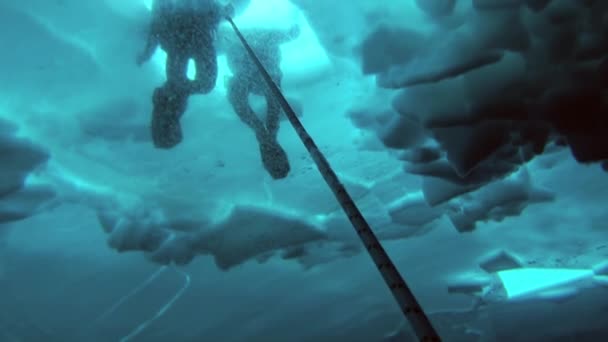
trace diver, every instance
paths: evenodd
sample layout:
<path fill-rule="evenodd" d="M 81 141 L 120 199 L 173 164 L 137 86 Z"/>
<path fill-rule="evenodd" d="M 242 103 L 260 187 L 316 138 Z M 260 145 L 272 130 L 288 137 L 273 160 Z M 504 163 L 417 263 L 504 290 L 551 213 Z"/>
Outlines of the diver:
<path fill-rule="evenodd" d="M 145 47 L 141 53 L 137 55 L 136 63 L 140 66 L 150 59 L 158 46 L 166 52 L 166 80 L 165 84 L 155 89 L 152 97 L 153 109 L 151 124 L 152 137 L 155 147 L 167 149 L 174 147 L 182 141 L 182 134 L 180 119 L 186 110 L 189 96 L 193 94 L 207 94 L 214 89 L 218 73 L 217 66 L 217 55 L 214 43 L 215 34 L 219 25 L 224 18 L 234 16 L 234 9 L 232 5 L 221 6 L 216 0 L 154 0 L 152 6 L 152 15 Z M 190 80 L 187 75 L 188 63 L 191 58 L 194 62 L 196 67 L 196 75 L 194 80 Z"/>
<path fill-rule="evenodd" d="M 226 41 L 225 51 L 228 65 L 233 75 L 227 80 L 228 99 L 239 118 L 254 131 L 258 142 L 263 166 L 274 179 L 285 178 L 291 169 L 287 155 L 277 141 L 280 120 L 281 108 L 280 104 L 270 90 L 256 66 L 240 43 L 230 37 L 223 37 Z M 300 33 L 300 28 L 296 25 L 286 32 L 279 30 L 251 29 L 242 33 L 270 75 L 275 84 L 280 88 L 283 74 L 280 68 L 281 56 L 280 45 L 298 37 Z M 267 111 L 264 123 L 251 108 L 249 101 L 249 94 L 265 96 Z"/>

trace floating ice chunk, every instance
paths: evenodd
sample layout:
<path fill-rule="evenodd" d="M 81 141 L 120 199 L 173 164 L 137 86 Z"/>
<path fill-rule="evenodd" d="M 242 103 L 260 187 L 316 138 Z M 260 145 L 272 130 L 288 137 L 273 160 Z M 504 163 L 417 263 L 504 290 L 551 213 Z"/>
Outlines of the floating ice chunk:
<path fill-rule="evenodd" d="M 441 146 L 446 152 L 448 160 L 462 178 L 468 174 L 481 163 L 500 150 L 503 146 L 509 142 L 509 133 L 510 125 L 498 122 L 485 122 L 476 125 L 468 126 L 461 126 L 446 128 L 439 128 L 433 129 L 433 134 Z"/>
<path fill-rule="evenodd" d="M 378 138 L 375 132 L 364 131 L 360 130 L 360 131 L 356 132 L 352 140 L 354 145 L 358 150 L 363 151 L 384 152 L 386 151 L 386 147 L 382 141 Z"/>
<path fill-rule="evenodd" d="M 482 185 L 460 185 L 444 179 L 435 177 L 423 177 L 422 189 L 426 202 L 432 207 L 439 205 L 459 196 L 479 188 Z"/>
<path fill-rule="evenodd" d="M 608 276 L 608 261 L 605 261 L 593 267 L 593 273 L 599 276 Z"/>
<path fill-rule="evenodd" d="M 194 220 L 186 222 L 180 220 L 174 221 L 164 215 L 159 208 L 136 208 L 131 212 L 123 212 L 114 207 L 110 209 L 98 210 L 97 214 L 99 223 L 108 235 L 108 245 L 119 252 L 136 251 L 143 251 L 149 260 L 165 265 L 173 262 L 180 265 L 186 264 L 192 261 L 196 254 L 200 252 L 195 244 L 200 231 L 206 227 L 207 222 Z"/>
<path fill-rule="evenodd" d="M 109 234 L 113 231 L 121 219 L 119 212 L 115 210 L 103 209 L 105 210 L 98 210 L 96 213 L 97 219 L 100 224 L 103 231 Z"/>
<path fill-rule="evenodd" d="M 492 155 L 489 159 L 485 160 L 470 172 L 464 176 L 460 175 L 450 163 L 446 159 L 441 159 L 428 163 L 406 164 L 403 169 L 408 173 L 439 178 L 463 186 L 481 186 L 495 180 L 503 178 L 516 170 L 522 158 L 519 156 L 513 155 L 507 156 L 503 155 L 504 149 L 500 149 L 496 154 Z M 509 148 L 511 146 L 505 145 Z"/>
<path fill-rule="evenodd" d="M 27 140 L 4 134 L 0 134 L 0 165 L 2 165 L 0 172 L 0 196 L 14 191 L 22 187 L 27 175 L 37 167 L 47 161 L 50 157 L 49 152 L 44 149 L 40 146 L 33 143 Z"/>
<path fill-rule="evenodd" d="M 373 74 L 388 71 L 391 67 L 409 62 L 425 48 L 425 36 L 414 30 L 397 27 L 391 27 L 383 25 L 377 28 L 366 37 L 361 44 L 360 50 L 362 57 L 362 70 L 364 74 Z"/>
<path fill-rule="evenodd" d="M 210 231 L 202 233 L 197 244 L 200 251 L 212 254 L 215 258 L 216 263 L 221 269 L 225 270 L 270 251 L 292 247 L 315 241 L 323 241 L 328 237 L 320 228 L 300 217 L 268 209 L 251 206 L 236 205 L 225 219 L 219 223 Z"/>
<path fill-rule="evenodd" d="M 44 186 L 29 186 L 21 189 L 6 196 L 0 197 L 0 224 L 15 221 L 23 220 L 38 213 L 48 207 L 56 197 L 56 192 L 49 186 Z"/>
<path fill-rule="evenodd" d="M 594 276 L 593 279 L 594 283 L 599 286 L 606 287 L 608 288 L 608 276 Z"/>
<path fill-rule="evenodd" d="M 527 171 L 523 170 L 519 173 L 509 178 L 491 183 L 485 186 L 472 196 L 472 200 L 462 202 L 460 211 L 454 212 L 450 212 L 448 215 L 452 223 L 457 230 L 461 232 L 465 232 L 474 230 L 477 222 L 488 220 L 500 221 L 507 217 L 519 215 L 529 204 L 536 203 L 549 202 L 554 200 L 555 196 L 552 192 L 544 189 L 534 187 L 527 176 Z"/>
<path fill-rule="evenodd" d="M 304 246 L 294 246 L 296 247 L 291 247 L 284 249 L 283 253 L 281 254 L 281 258 L 285 260 L 294 259 L 299 259 L 305 257 L 308 252 L 308 249 Z"/>
<path fill-rule="evenodd" d="M 256 261 L 261 264 L 265 263 L 273 257 L 274 257 L 276 253 L 275 251 L 271 251 L 273 252 L 264 253 L 257 256 L 255 258 Z"/>
<path fill-rule="evenodd" d="M 419 57 L 406 65 L 394 67 L 387 71 L 377 76 L 377 85 L 383 88 L 395 89 L 415 86 L 429 83 L 433 83 L 463 75 L 470 71 L 498 62 L 503 58 L 503 53 L 496 51 L 481 51 L 475 46 L 469 46 L 476 44 L 467 42 L 467 38 L 460 40 L 463 37 L 456 37 L 445 41 L 449 42 L 444 46 L 439 45 L 432 55 Z M 450 56 L 449 60 L 445 56 Z"/>
<path fill-rule="evenodd" d="M 406 115 L 401 115 L 393 110 L 386 110 L 377 112 L 369 110 L 350 110 L 347 114 L 355 126 L 362 129 L 374 132 L 377 138 L 387 147 L 397 149 L 404 149 L 414 146 L 423 142 L 427 136 L 421 123 L 414 117 Z"/>
<path fill-rule="evenodd" d="M 165 265 L 172 263 L 179 265 L 185 265 L 191 262 L 198 253 L 199 255 L 199 251 L 195 245 L 196 241 L 196 234 L 180 233 L 170 233 L 167 237 L 162 230 L 157 230 L 155 236 L 160 243 L 157 248 L 154 249 L 150 252 L 146 253 L 146 257 L 150 260 Z"/>
<path fill-rule="evenodd" d="M 179 265 L 188 264 L 198 255 L 210 254 L 214 256 L 217 264 L 220 268 L 226 270 L 247 260 L 257 258 L 260 263 L 280 250 L 284 250 L 283 259 L 301 259 L 307 257 L 307 243 L 326 240 L 328 235 L 318 226 L 294 214 L 287 214 L 264 208 L 250 206 L 236 205 L 226 217 L 218 222 L 212 224 L 205 220 L 198 222 L 189 222 L 184 223 L 183 219 L 174 220 L 169 216 L 157 212 L 163 209 L 139 208 L 131 212 L 112 208 L 98 211 L 98 219 L 103 229 L 108 235 L 108 245 L 119 252 L 134 251 L 143 251 L 147 259 L 164 265 L 174 263 Z"/>
<path fill-rule="evenodd" d="M 509 253 L 503 250 L 496 252 L 492 253 L 481 260 L 479 264 L 480 268 L 489 273 L 493 273 L 505 270 L 518 268 L 522 267 L 522 263 Z"/>
<path fill-rule="evenodd" d="M 502 54 L 497 52 L 491 52 L 479 55 L 461 61 L 438 67 L 437 66 L 422 68 L 418 66 L 413 66 L 408 69 L 392 70 L 388 73 L 382 74 L 378 76 L 378 86 L 385 88 L 394 89 L 410 87 L 423 84 L 434 83 L 447 79 L 456 77 L 465 74 L 469 71 L 491 64 L 498 62 L 502 58 Z"/>
<path fill-rule="evenodd" d="M 393 97 L 391 105 L 396 112 L 402 115 L 416 118 L 425 127 L 433 127 L 437 121 L 446 122 L 459 121 L 468 118 L 470 104 L 467 98 L 466 88 L 462 78 L 455 78 L 437 83 L 421 85 L 401 90 Z"/>
<path fill-rule="evenodd" d="M 171 234 L 168 230 L 151 225 L 147 225 L 140 221 L 133 220 L 127 217 L 121 217 L 117 222 L 110 233 L 108 239 L 108 245 L 119 252 L 134 251 L 146 251 L 151 252 L 157 250 L 166 240 L 170 238 Z"/>
<path fill-rule="evenodd" d="M 583 269 L 551 269 L 529 268 L 516 269 L 500 271 L 497 273 L 507 293 L 509 299 L 522 299 L 535 296 L 543 292 L 568 287 L 573 287 L 576 283 L 592 279 L 594 275 L 593 270 Z"/>
<path fill-rule="evenodd" d="M 439 159 L 428 163 L 424 163 L 404 164 L 404 171 L 413 174 L 426 176 L 450 180 L 456 181 L 456 179 L 458 176 L 447 160 L 443 159 Z"/>
<path fill-rule="evenodd" d="M 522 20 L 521 13 L 522 12 L 517 8 L 506 9 L 502 9 L 498 11 L 481 11 L 474 14 L 470 24 L 471 30 L 477 34 L 477 38 L 483 47 L 489 49 L 503 49 L 513 51 L 525 51 L 529 49 L 531 45 L 531 37 L 526 26 Z"/>
<path fill-rule="evenodd" d="M 441 157 L 441 153 L 440 149 L 436 147 L 426 146 L 418 146 L 406 150 L 399 155 L 399 159 L 412 163 L 427 163 L 432 162 L 437 160 Z"/>
<path fill-rule="evenodd" d="M 413 120 L 407 117 L 399 115 L 394 115 L 389 122 L 379 128 L 377 133 L 379 138 L 384 144 L 387 147 L 397 149 L 403 149 L 411 147 L 423 142 L 426 136 L 420 123 Z"/>
<path fill-rule="evenodd" d="M 362 129 L 375 129 L 381 122 L 389 120 L 394 114 L 389 111 L 376 111 L 369 108 L 354 108 L 349 110 L 348 110 L 345 116 L 349 118 L 355 127 Z"/>
<path fill-rule="evenodd" d="M 448 293 L 456 293 L 472 295 L 481 295 L 485 288 L 491 285 L 491 279 L 475 277 L 467 277 L 464 279 L 460 279 L 449 281 L 447 287 Z"/>
<path fill-rule="evenodd" d="M 426 202 L 424 194 L 421 192 L 412 192 L 414 193 L 409 193 L 395 200 L 388 205 L 388 212 L 393 222 L 403 225 L 419 227 L 427 224 L 437 219 L 443 215 L 443 208 L 439 207 L 432 207 Z"/>
<path fill-rule="evenodd" d="M 467 96 L 472 103 L 482 104 L 500 101 L 506 95 L 510 95 L 509 92 L 513 89 L 520 90 L 526 71 L 526 63 L 524 58 L 518 53 L 505 53 L 504 59 L 496 63 L 470 72 L 465 75 L 463 81 L 466 91 Z M 495 113 L 487 112 L 484 118 L 489 118 L 496 117 Z M 484 117 L 482 112 L 482 119 Z"/>

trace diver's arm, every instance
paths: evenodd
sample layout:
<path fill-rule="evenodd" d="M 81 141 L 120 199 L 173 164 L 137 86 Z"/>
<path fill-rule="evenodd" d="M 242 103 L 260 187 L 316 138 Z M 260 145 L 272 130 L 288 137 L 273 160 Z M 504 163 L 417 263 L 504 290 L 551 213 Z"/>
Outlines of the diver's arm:
<path fill-rule="evenodd" d="M 137 57 L 137 64 L 140 65 L 148 61 L 152 56 L 160 44 L 160 35 L 164 29 L 166 31 L 167 17 L 170 16 L 173 11 L 173 5 L 171 0 L 152 0 L 151 18 L 148 31 L 146 44 L 143 50 Z"/>
<path fill-rule="evenodd" d="M 155 25 L 151 25 L 150 31 L 148 35 L 146 44 L 142 52 L 138 54 L 136 62 L 139 67 L 146 62 L 151 58 L 159 44 L 158 36 L 155 27 Z"/>

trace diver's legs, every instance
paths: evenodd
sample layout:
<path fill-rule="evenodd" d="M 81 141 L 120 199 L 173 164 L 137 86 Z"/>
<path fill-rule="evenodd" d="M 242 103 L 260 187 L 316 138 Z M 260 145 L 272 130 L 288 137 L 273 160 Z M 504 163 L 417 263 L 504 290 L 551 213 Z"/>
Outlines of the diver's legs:
<path fill-rule="evenodd" d="M 278 143 L 276 139 L 276 131 L 272 134 L 260 119 L 256 115 L 249 105 L 248 101 L 249 89 L 245 82 L 248 81 L 238 80 L 235 76 L 229 80 L 228 91 L 228 98 L 239 118 L 246 124 L 254 130 L 259 144 L 260 154 L 264 167 L 271 176 L 275 179 L 285 178 L 290 170 L 290 166 L 287 155 Z"/>
<path fill-rule="evenodd" d="M 202 94 L 206 94 L 212 91 L 216 84 L 218 74 L 217 57 L 216 52 L 214 48 L 207 47 L 198 51 L 193 56 L 196 68 L 196 74 L 195 79 L 192 83 L 192 93 Z"/>
<path fill-rule="evenodd" d="M 268 88 L 265 93 L 265 97 L 267 106 L 266 123 L 266 127 L 270 135 L 276 138 L 279 129 L 280 121 L 281 107 L 279 102 Z"/>
<path fill-rule="evenodd" d="M 231 77 L 228 84 L 228 99 L 237 115 L 238 115 L 242 122 L 252 128 L 257 135 L 261 132 L 266 130 L 262 121 L 257 116 L 250 106 L 248 100 L 249 90 L 245 82 L 237 80 L 237 77 Z"/>
<path fill-rule="evenodd" d="M 151 133 L 153 142 L 155 147 L 165 149 L 169 149 L 179 144 L 183 140 L 181 126 L 179 120 L 187 109 L 188 93 L 184 88 L 168 82 L 161 87 L 155 89 L 152 97 L 153 105 L 153 110 L 151 124 Z"/>
<path fill-rule="evenodd" d="M 179 144 L 183 139 L 181 127 L 179 120 L 186 110 L 189 93 L 189 81 L 187 77 L 187 73 L 188 57 L 175 51 L 167 52 L 166 69 L 166 76 L 167 80 L 164 85 L 155 89 L 152 97 L 153 109 L 150 129 L 154 146 L 158 148 L 169 149 Z"/>
<path fill-rule="evenodd" d="M 187 72 L 189 56 L 181 53 L 173 52 L 168 52 L 166 62 L 166 72 L 167 84 L 172 84 L 184 88 L 188 86 L 190 81 L 187 76 Z"/>
<path fill-rule="evenodd" d="M 286 177 L 290 170 L 290 166 L 287 154 L 279 144 L 275 137 L 269 136 L 271 135 L 265 130 L 260 134 L 255 134 L 259 144 L 260 154 L 264 167 L 271 176 L 275 179 L 281 179 Z"/>

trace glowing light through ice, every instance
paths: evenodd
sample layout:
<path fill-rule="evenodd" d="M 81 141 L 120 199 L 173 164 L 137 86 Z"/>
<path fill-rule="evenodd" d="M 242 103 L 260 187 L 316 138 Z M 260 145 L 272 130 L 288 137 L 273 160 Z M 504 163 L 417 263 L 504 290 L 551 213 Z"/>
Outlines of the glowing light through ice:
<path fill-rule="evenodd" d="M 514 269 L 497 272 L 498 275 L 507 293 L 508 299 L 519 298 L 562 287 L 568 286 L 574 283 L 594 277 L 594 271 L 586 269 L 551 269 L 529 268 L 522 268 L 520 269 Z"/>
<path fill-rule="evenodd" d="M 143 3 L 145 7 L 149 10 L 151 10 L 152 2 L 154 0 L 143 0 Z"/>

